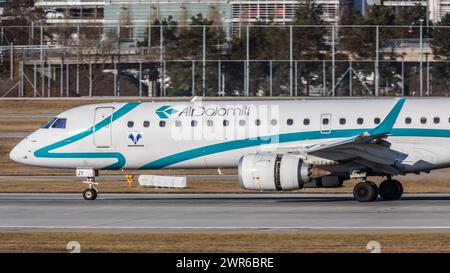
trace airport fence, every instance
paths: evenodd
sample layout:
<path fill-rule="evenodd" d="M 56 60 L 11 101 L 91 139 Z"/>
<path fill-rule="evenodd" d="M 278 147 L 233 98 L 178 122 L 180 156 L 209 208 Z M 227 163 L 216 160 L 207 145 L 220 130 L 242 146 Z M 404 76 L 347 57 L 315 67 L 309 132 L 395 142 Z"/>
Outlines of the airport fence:
<path fill-rule="evenodd" d="M 176 25 L 90 26 L 0 26 L 0 96 L 63 97 L 94 96 L 303 96 L 441 96 L 450 94 L 450 63 L 447 54 L 450 43 L 450 27 L 431 26 L 340 26 L 248 25 L 240 27 L 233 33 L 226 33 L 222 27 L 213 25 L 187 26 Z"/>

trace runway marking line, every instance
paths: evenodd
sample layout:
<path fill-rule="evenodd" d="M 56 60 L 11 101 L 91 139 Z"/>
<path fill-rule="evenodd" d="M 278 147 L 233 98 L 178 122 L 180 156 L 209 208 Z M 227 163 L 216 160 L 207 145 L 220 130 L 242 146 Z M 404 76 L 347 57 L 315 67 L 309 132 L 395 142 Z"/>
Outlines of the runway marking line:
<path fill-rule="evenodd" d="M 208 229 L 215 230 L 355 230 L 359 229 L 370 230 L 409 230 L 428 229 L 433 230 L 450 229 L 450 226 L 418 226 L 414 227 L 410 226 L 406 227 L 397 226 L 391 227 L 354 227 L 356 226 L 348 227 L 319 227 L 321 226 L 313 227 L 315 226 L 307 227 L 151 227 L 119 226 L 115 227 L 95 226 L 0 226 L 0 229 L 10 229 L 14 228 L 23 229 L 113 229 L 147 229 L 151 230 L 156 229 L 161 229 L 184 230 L 182 229 L 193 230 L 197 229 L 200 230 Z"/>

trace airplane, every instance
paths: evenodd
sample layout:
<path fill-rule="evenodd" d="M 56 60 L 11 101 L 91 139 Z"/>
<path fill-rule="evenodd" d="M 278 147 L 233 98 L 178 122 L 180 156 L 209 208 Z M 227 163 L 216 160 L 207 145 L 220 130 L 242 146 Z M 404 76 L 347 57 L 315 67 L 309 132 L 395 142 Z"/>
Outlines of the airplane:
<path fill-rule="evenodd" d="M 450 98 L 352 98 L 347 99 L 318 99 L 219 101 L 203 101 L 102 103 L 76 107 L 58 114 L 17 144 L 10 153 L 10 158 L 19 163 L 44 167 L 76 169 L 76 176 L 84 178 L 88 188 L 82 193 L 85 200 L 95 200 L 98 193 L 95 180 L 100 170 L 130 170 L 208 168 L 237 168 L 241 188 L 263 191 L 282 191 L 297 190 L 307 187 L 339 187 L 350 178 L 361 181 L 353 187 L 353 196 L 359 202 L 370 202 L 380 198 L 384 200 L 399 200 L 403 193 L 403 186 L 395 177 L 412 173 L 428 173 L 433 170 L 450 167 Z M 382 177 L 386 179 L 378 186 L 369 177 Z"/>

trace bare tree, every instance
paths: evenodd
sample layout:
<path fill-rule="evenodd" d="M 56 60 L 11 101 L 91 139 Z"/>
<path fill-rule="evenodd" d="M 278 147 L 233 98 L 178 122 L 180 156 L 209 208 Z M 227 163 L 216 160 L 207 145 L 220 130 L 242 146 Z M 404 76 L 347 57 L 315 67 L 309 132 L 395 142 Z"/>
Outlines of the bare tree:
<path fill-rule="evenodd" d="M 114 38 L 114 34 L 104 32 L 102 26 L 87 26 L 85 27 L 80 27 L 79 36 L 77 39 L 76 43 L 77 44 L 69 48 L 72 58 L 76 58 L 76 62 L 80 65 L 80 71 L 81 77 L 89 82 L 89 90 L 88 92 L 90 96 L 94 95 L 94 87 L 95 83 L 106 76 L 106 74 L 102 72 L 111 64 L 111 56 L 114 56 Z"/>

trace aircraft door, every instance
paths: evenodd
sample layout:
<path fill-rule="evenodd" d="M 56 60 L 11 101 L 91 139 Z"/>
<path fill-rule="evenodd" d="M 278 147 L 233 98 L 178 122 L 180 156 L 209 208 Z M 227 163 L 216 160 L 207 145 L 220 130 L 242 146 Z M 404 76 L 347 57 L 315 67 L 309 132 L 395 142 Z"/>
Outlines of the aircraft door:
<path fill-rule="evenodd" d="M 98 148 L 110 148 L 112 141 L 112 115 L 114 111 L 114 107 L 99 107 L 95 109 L 94 126 L 104 120 L 109 119 L 106 125 L 100 128 L 94 128 L 94 145 Z"/>
<path fill-rule="evenodd" d="M 331 132 L 331 114 L 323 114 L 321 115 L 320 124 L 320 130 L 321 134 L 330 134 Z"/>

